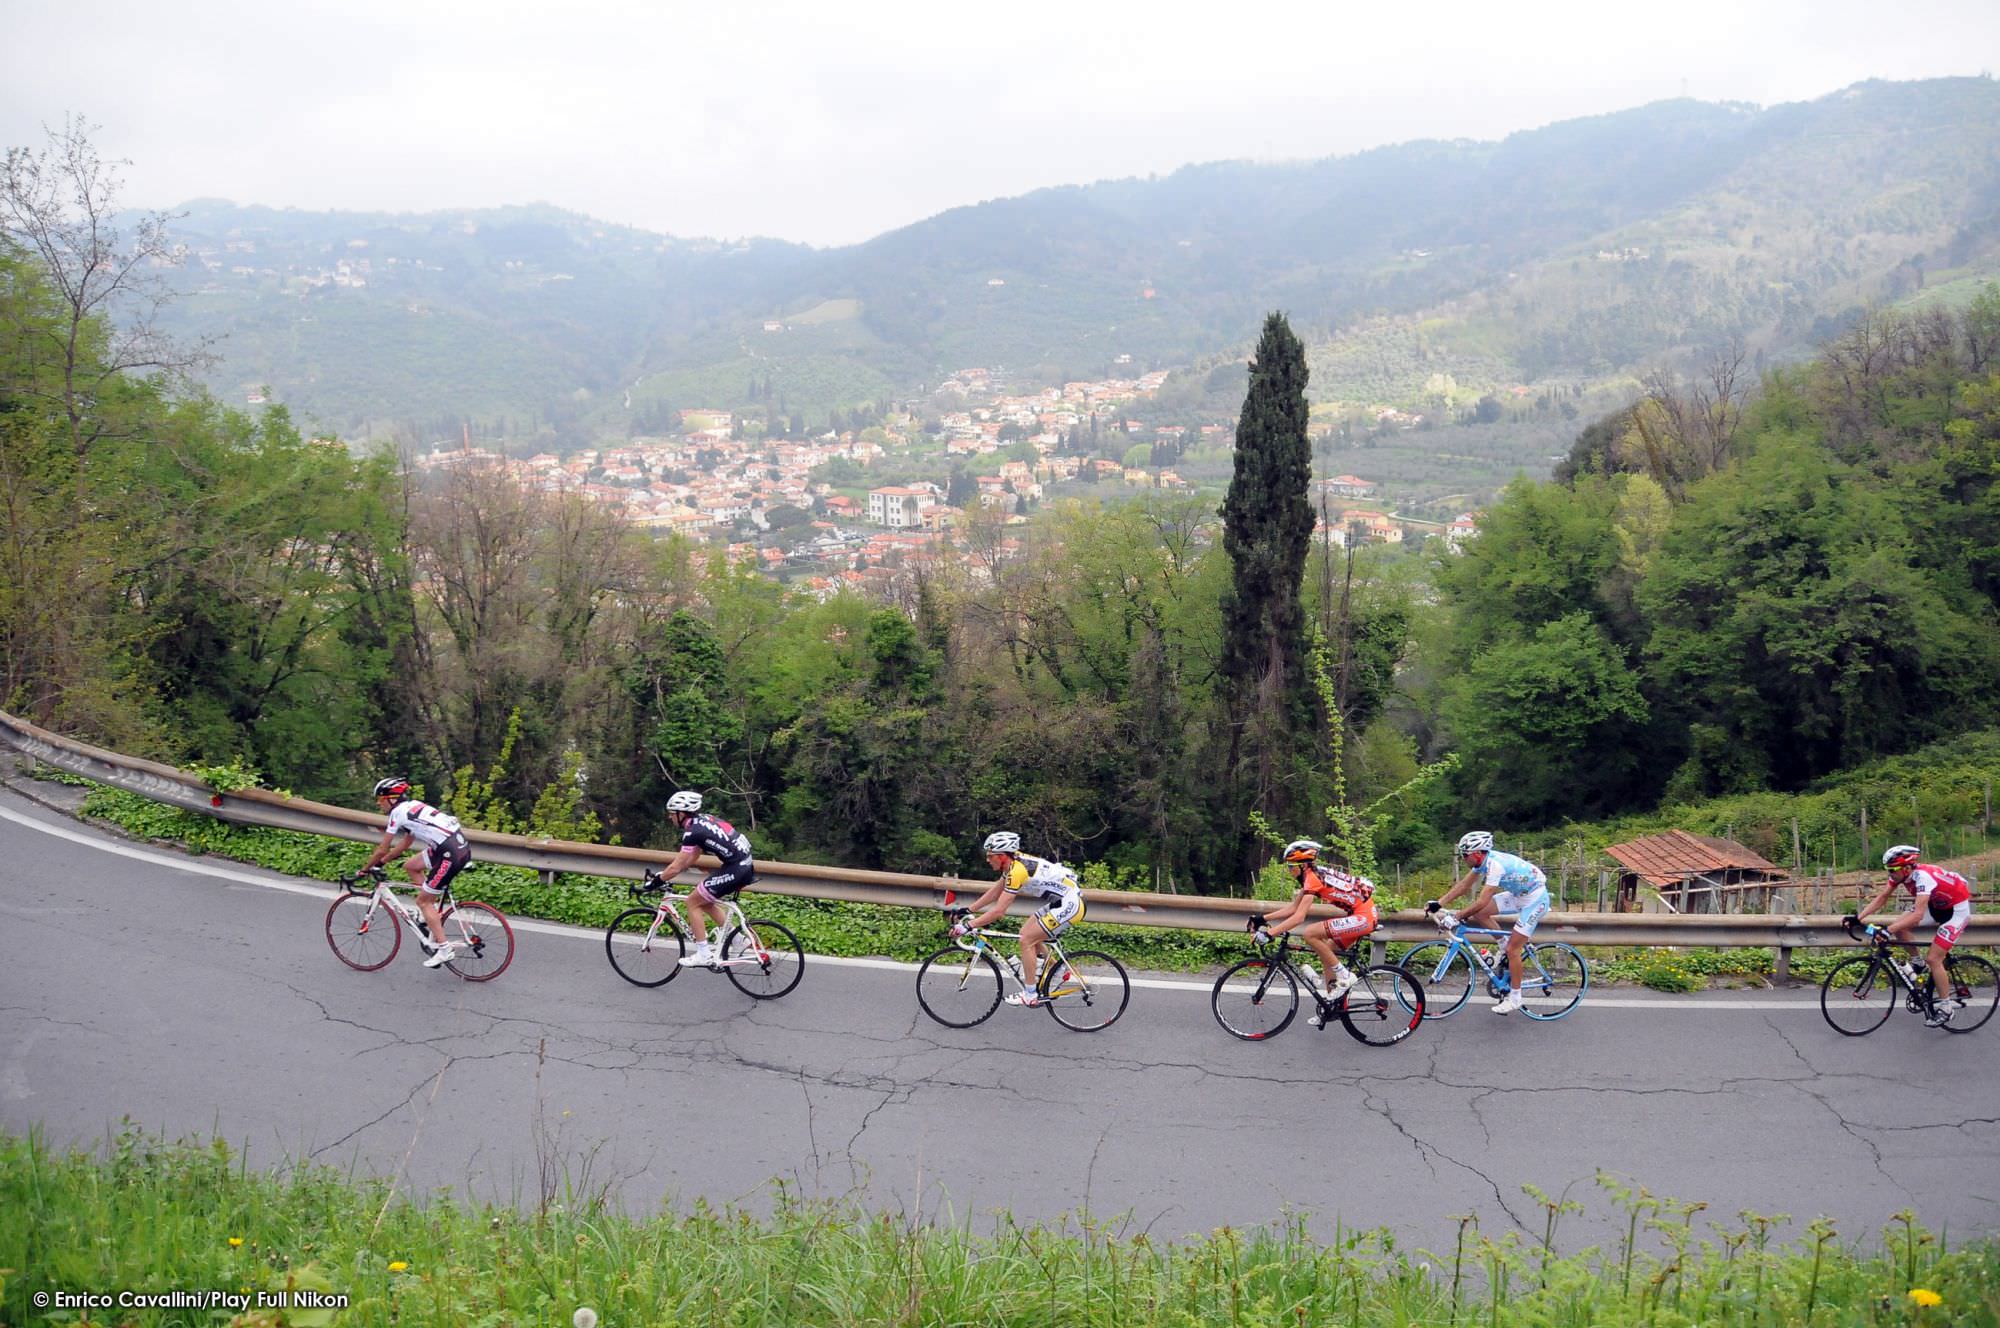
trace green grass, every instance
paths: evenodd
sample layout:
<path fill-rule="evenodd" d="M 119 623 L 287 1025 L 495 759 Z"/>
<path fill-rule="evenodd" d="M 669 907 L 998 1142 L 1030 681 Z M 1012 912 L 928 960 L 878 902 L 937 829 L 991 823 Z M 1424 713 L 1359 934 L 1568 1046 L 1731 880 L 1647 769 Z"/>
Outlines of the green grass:
<path fill-rule="evenodd" d="M 1465 1218 L 1452 1245 L 1435 1252 L 1405 1247 L 1386 1231 L 1342 1231 L 1329 1241 L 1314 1239 L 1303 1220 L 1167 1243 L 1087 1215 L 1027 1226 L 1004 1214 L 967 1223 L 948 1212 L 882 1215 L 850 1202 L 807 1201 L 776 1185 L 767 1216 L 703 1205 L 646 1216 L 626 1215 L 598 1188 L 550 1158 L 541 1190 L 496 1207 L 444 1192 L 415 1197 L 310 1164 L 253 1172 L 222 1141 L 170 1143 L 128 1132 L 102 1153 L 53 1151 L 37 1138 L 0 1138 L 0 1323 L 231 1324 L 231 1328 L 532 1325 L 1050 1325 L 1065 1328 L 1218 1325 L 1511 1325 L 1994 1324 L 2000 1321 L 2000 1244 L 1989 1238 L 1949 1247 L 1904 1215 L 1876 1239 L 1853 1239 L 1820 1220 L 1790 1245 L 1772 1238 L 1783 1217 L 1750 1213 L 1710 1222 L 1698 1204 L 1677 1203 L 1600 1177 L 1601 1201 L 1621 1213 L 1616 1240 L 1564 1255 L 1561 1222 L 1581 1207 L 1529 1192 L 1546 1214 L 1543 1232 L 1492 1237 Z M 308 1287 L 348 1298 L 341 1312 L 35 1311 L 36 1293 L 226 1291 L 241 1295 Z"/>

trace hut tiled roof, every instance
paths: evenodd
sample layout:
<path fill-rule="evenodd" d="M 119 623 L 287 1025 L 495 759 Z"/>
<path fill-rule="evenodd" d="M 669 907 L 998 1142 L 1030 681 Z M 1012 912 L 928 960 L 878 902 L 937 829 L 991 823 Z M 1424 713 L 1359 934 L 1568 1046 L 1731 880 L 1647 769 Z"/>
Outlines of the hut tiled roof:
<path fill-rule="evenodd" d="M 1781 877 L 1787 875 L 1785 869 L 1732 840 L 1675 830 L 1610 846 L 1605 852 L 1627 870 L 1656 887 L 1682 883 L 1694 876 L 1708 876 L 1730 871 L 1747 871 Z"/>

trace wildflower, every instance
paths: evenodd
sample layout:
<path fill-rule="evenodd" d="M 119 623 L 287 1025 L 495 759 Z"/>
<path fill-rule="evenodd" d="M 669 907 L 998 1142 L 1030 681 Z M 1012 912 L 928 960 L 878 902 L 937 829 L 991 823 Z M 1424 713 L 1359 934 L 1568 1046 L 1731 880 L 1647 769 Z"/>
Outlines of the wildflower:
<path fill-rule="evenodd" d="M 228 1245 L 232 1248 L 240 1248 L 244 1243 L 244 1238 L 233 1236 L 228 1238 Z"/>
<path fill-rule="evenodd" d="M 388 1264 L 388 1270 L 393 1273 L 398 1273 L 406 1271 L 409 1265 L 406 1261 L 393 1261 Z"/>
<path fill-rule="evenodd" d="M 1936 1292 L 1927 1288 L 1914 1288 L 1907 1293 L 1909 1297 L 1919 1308 L 1929 1308 L 1939 1306 L 1942 1302 L 1943 1297 Z"/>

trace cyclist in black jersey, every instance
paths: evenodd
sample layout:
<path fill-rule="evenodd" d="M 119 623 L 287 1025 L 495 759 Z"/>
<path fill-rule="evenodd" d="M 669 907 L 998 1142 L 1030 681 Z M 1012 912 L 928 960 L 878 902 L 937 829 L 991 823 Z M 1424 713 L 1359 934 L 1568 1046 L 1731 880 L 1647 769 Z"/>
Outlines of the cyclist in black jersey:
<path fill-rule="evenodd" d="M 721 818 L 701 812 L 701 794 L 691 791 L 678 791 L 667 802 L 668 814 L 682 834 L 680 851 L 661 874 L 669 879 L 692 866 L 698 856 L 706 854 L 718 859 L 718 870 L 704 879 L 689 896 L 688 921 L 696 943 L 694 950 L 680 958 L 683 965 L 705 966 L 714 964 L 720 957 L 708 941 L 708 923 L 723 921 L 724 911 L 717 901 L 732 895 L 755 880 L 751 845 L 745 835 Z"/>

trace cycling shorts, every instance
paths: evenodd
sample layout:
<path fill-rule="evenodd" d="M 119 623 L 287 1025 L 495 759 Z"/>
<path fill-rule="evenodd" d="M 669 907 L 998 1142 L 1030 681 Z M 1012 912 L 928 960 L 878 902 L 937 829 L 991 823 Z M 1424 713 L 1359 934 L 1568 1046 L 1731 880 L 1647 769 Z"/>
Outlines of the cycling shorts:
<path fill-rule="evenodd" d="M 454 833 L 439 845 L 425 848 L 422 853 L 426 877 L 420 888 L 425 894 L 442 895 L 452 879 L 470 863 L 472 856 L 469 843 L 461 833 Z"/>
<path fill-rule="evenodd" d="M 1550 911 L 1550 898 L 1545 886 L 1524 894 L 1501 892 L 1494 897 L 1497 913 L 1516 914 L 1516 921 L 1512 930 L 1525 938 L 1532 937 L 1540 921 Z"/>
<path fill-rule="evenodd" d="M 692 897 L 696 902 L 707 904 L 717 903 L 733 895 L 753 882 L 755 878 L 753 863 L 746 859 L 705 878 L 694 890 Z"/>
<path fill-rule="evenodd" d="M 1932 939 L 1932 944 L 1942 951 L 1949 951 L 1964 930 L 1971 915 L 1971 901 L 1967 899 L 1957 903 L 1947 920 L 1939 924 Z"/>
<path fill-rule="evenodd" d="M 1324 924 L 1327 938 L 1340 950 L 1346 950 L 1375 930 L 1379 924 L 1376 905 L 1370 900 L 1361 902 L 1352 915 L 1328 919 Z"/>
<path fill-rule="evenodd" d="M 1040 925 L 1045 936 L 1053 938 L 1059 935 L 1073 923 L 1081 919 L 1086 908 L 1081 892 L 1071 891 L 1053 902 L 1035 915 L 1035 919 Z"/>

